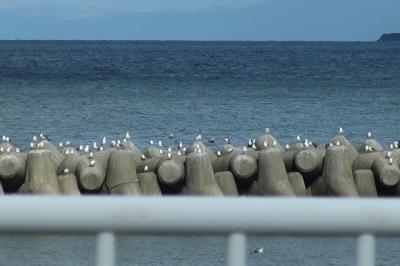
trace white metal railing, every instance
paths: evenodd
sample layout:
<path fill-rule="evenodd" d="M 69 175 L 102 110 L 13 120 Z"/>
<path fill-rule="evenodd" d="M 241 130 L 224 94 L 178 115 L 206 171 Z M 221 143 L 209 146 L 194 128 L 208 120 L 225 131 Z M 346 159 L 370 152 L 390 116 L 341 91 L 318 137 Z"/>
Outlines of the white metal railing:
<path fill-rule="evenodd" d="M 216 234 L 228 236 L 227 257 L 227 265 L 246 265 L 246 234 L 278 235 L 357 235 L 357 266 L 373 266 L 375 261 L 375 235 L 400 235 L 400 199 L 349 199 L 327 198 L 272 198 L 268 197 L 252 198 L 245 198 L 153 197 L 105 197 L 97 196 L 75 197 L 33 196 L 6 196 L 0 198 L 0 233 L 97 233 L 96 263 L 100 266 L 114 266 L 115 233 L 148 234 Z"/>

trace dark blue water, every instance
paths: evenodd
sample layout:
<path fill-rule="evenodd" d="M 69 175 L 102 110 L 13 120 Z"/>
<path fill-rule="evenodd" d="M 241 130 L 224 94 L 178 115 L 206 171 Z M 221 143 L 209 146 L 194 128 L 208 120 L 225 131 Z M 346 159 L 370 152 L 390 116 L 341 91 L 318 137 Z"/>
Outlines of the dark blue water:
<path fill-rule="evenodd" d="M 97 140 L 104 135 L 113 138 L 121 138 L 126 129 L 133 133 L 136 143 L 143 147 L 150 138 L 167 140 L 167 134 L 172 132 L 188 143 L 197 132 L 221 140 L 224 135 L 231 136 L 233 143 L 239 145 L 246 144 L 249 137 L 255 137 L 262 133 L 265 127 L 269 127 L 283 144 L 293 141 L 296 135 L 302 135 L 320 144 L 334 135 L 339 127 L 343 127 L 349 139 L 356 145 L 362 141 L 367 131 L 371 130 L 377 139 L 386 144 L 400 137 L 399 109 L 400 91 L 400 43 L 349 42 L 155 42 L 18 41 L 0 41 L 0 134 L 10 135 L 16 144 L 25 147 L 33 135 L 43 131 L 58 141 L 70 140 L 77 145 Z"/>
<path fill-rule="evenodd" d="M 400 43 L 318 42 L 48 42 L 0 41 L 0 135 L 10 135 L 17 146 L 26 147 L 32 136 L 44 131 L 56 141 L 70 140 L 76 145 L 98 140 L 104 135 L 110 138 L 121 138 L 127 129 L 132 133 L 136 143 L 143 147 L 150 138 L 163 140 L 171 145 L 180 139 L 189 142 L 198 132 L 221 141 L 223 136 L 230 135 L 234 144 L 241 145 L 262 133 L 268 126 L 283 144 L 294 141 L 297 134 L 321 144 L 334 135 L 339 127 L 343 127 L 348 138 L 356 145 L 361 142 L 369 129 L 384 145 L 400 137 Z M 120 237 L 118 241 L 117 265 L 223 265 L 225 260 L 225 239 L 221 237 L 164 238 L 160 237 Z M 355 238 L 253 238 L 249 238 L 249 252 L 253 247 L 264 246 L 265 253 L 261 255 L 249 255 L 249 265 L 353 265 Z M 33 237 L 1 236 L 0 241 L 0 265 L 94 265 L 94 237 L 37 236 Z M 398 239 L 379 239 L 378 244 L 377 265 L 399 265 Z M 167 140 L 167 135 L 172 132 L 176 134 L 177 140 Z"/>

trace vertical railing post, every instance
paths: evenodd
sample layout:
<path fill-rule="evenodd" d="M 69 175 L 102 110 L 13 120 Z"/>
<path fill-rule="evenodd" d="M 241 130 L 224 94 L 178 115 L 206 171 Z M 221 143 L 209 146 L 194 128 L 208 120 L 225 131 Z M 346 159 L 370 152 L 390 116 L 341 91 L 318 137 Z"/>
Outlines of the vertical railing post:
<path fill-rule="evenodd" d="M 247 252 L 246 238 L 245 234 L 241 233 L 233 233 L 228 236 L 227 258 L 227 265 L 230 266 L 245 266 L 246 264 L 246 250 Z"/>
<path fill-rule="evenodd" d="M 111 232 L 101 232 L 97 235 L 96 242 L 96 266 L 114 266 L 115 241 L 115 237 L 113 233 Z"/>
<path fill-rule="evenodd" d="M 357 266 L 374 266 L 375 264 L 375 239 L 374 235 L 370 234 L 363 234 L 358 236 L 357 243 L 357 252 L 356 256 Z"/>

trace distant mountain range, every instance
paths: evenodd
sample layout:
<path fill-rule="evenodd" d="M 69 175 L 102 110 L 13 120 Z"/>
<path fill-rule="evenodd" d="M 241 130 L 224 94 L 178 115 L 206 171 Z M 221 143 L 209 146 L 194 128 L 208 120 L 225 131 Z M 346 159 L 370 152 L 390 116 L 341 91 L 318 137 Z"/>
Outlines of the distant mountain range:
<path fill-rule="evenodd" d="M 380 41 L 400 41 L 400 33 L 388 33 L 390 34 L 385 34 L 381 35 L 381 37 L 377 40 Z"/>

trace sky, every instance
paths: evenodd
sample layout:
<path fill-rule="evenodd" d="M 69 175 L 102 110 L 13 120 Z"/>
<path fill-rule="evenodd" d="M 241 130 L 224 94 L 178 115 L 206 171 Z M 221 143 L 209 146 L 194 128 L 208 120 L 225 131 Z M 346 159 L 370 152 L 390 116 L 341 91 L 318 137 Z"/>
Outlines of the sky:
<path fill-rule="evenodd" d="M 400 0 L 217 0 L 107 0 L 0 0 L 0 39 L 43 39 L 126 40 L 266 40 L 287 41 L 294 40 L 317 41 L 375 41 L 382 33 L 400 32 Z"/>

